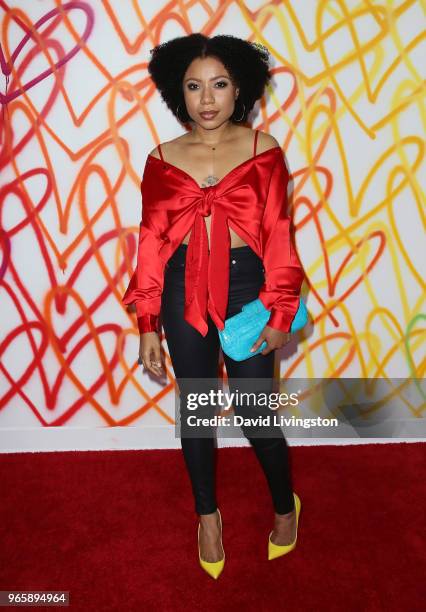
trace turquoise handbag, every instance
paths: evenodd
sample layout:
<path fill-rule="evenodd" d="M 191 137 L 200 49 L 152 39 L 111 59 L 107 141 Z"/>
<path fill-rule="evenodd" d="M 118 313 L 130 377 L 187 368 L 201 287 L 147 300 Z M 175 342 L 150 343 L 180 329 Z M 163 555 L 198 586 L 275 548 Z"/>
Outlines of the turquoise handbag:
<path fill-rule="evenodd" d="M 242 306 L 241 312 L 225 320 L 225 325 L 223 330 L 218 330 L 220 342 L 223 352 L 236 361 L 241 361 L 254 356 L 261 352 L 268 344 L 264 341 L 255 352 L 250 352 L 250 349 L 257 339 L 270 317 L 271 311 L 265 308 L 261 300 L 258 298 Z M 308 321 L 308 312 L 305 303 L 300 296 L 299 306 L 291 326 L 290 332 L 292 333 L 304 327 Z"/>

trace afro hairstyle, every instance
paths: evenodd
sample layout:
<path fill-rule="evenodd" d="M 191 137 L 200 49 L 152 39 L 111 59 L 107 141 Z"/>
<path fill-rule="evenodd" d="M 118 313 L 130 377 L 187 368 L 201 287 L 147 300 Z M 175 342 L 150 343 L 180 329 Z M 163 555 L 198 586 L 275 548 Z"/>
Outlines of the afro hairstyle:
<path fill-rule="evenodd" d="M 193 33 L 186 36 L 175 38 L 155 46 L 150 52 L 152 57 L 148 65 L 148 71 L 162 98 L 177 119 L 184 124 L 192 120 L 186 109 L 182 84 L 184 75 L 192 61 L 197 58 L 214 57 L 221 61 L 227 70 L 234 85 L 239 88 L 239 94 L 233 114 L 230 118 L 231 122 L 240 121 L 245 122 L 256 101 L 262 97 L 266 86 L 272 76 L 269 67 L 269 50 L 261 44 L 247 41 L 231 35 L 217 35 L 211 38 L 199 33 Z"/>

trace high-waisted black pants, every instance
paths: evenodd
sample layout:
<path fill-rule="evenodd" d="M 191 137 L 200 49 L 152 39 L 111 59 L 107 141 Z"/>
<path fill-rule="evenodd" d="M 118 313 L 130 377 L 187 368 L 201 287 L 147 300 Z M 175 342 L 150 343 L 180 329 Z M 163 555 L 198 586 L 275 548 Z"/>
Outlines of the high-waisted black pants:
<path fill-rule="evenodd" d="M 168 261 L 165 270 L 161 312 L 163 326 L 171 360 L 178 386 L 180 379 L 217 378 L 220 344 L 217 327 L 208 315 L 208 334 L 204 337 L 184 319 L 185 285 L 185 261 L 187 245 L 181 244 Z M 279 426 L 274 427 L 273 437 L 250 437 L 251 429 L 242 425 L 241 429 L 253 448 L 267 481 L 276 514 L 285 514 L 294 510 L 294 503 L 287 442 Z M 198 514 L 211 514 L 217 509 L 215 490 L 215 437 L 188 437 L 181 435 L 181 445 L 195 500 L 195 509 Z M 264 271 L 261 260 L 249 246 L 230 248 L 230 273 L 228 306 L 226 318 L 238 313 L 244 304 L 257 298 L 260 288 L 264 281 Z M 235 361 L 224 353 L 224 359 L 231 392 L 231 378 L 273 380 L 274 360 L 274 350 L 265 355 L 259 354 L 242 361 Z M 243 414 L 244 410 L 234 405 L 234 412 Z"/>

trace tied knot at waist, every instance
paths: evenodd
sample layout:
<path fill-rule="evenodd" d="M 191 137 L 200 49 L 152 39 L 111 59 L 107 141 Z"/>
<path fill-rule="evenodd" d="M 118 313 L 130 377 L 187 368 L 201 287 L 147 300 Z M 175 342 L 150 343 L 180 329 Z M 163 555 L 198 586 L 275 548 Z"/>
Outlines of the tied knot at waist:
<path fill-rule="evenodd" d="M 198 208 L 199 212 L 204 217 L 210 216 L 211 212 L 212 205 L 215 198 L 215 191 L 209 187 L 203 189 L 203 195 Z"/>

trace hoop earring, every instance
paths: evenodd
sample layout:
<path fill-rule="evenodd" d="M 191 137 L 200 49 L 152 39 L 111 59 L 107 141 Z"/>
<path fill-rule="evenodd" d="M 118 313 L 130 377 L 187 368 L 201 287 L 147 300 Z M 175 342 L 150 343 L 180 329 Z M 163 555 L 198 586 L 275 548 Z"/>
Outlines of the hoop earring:
<path fill-rule="evenodd" d="M 176 111 L 176 115 L 178 119 L 181 123 L 186 123 L 186 121 L 183 121 L 179 116 L 179 111 L 180 103 L 179 103 L 177 108 Z"/>
<path fill-rule="evenodd" d="M 242 114 L 240 118 L 238 119 L 234 119 L 234 121 L 238 122 L 242 121 L 243 118 L 245 113 L 245 106 L 243 102 L 243 105 L 244 109 Z"/>

